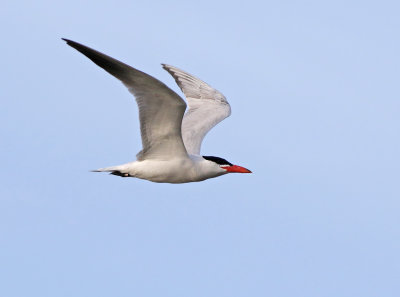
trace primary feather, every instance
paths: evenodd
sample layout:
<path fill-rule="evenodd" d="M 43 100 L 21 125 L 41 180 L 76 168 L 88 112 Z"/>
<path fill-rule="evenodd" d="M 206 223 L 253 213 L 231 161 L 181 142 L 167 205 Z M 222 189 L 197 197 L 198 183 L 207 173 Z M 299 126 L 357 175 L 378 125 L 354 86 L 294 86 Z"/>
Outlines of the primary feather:
<path fill-rule="evenodd" d="M 164 69 L 168 71 L 173 77 L 185 96 L 188 102 L 189 109 L 184 116 L 182 124 L 182 136 L 186 149 L 189 154 L 200 155 L 201 144 L 206 134 L 216 125 L 231 114 L 231 108 L 224 95 L 206 83 L 192 75 L 184 71 L 170 65 L 162 64 Z"/>
<path fill-rule="evenodd" d="M 81 44 L 70 40 L 64 39 L 68 44 L 86 56 L 96 64 L 111 74 L 122 82 L 134 96 L 138 105 L 140 122 L 141 135 L 143 148 L 137 155 L 138 160 L 151 159 L 166 159 L 178 157 L 187 157 L 187 153 L 182 140 L 181 129 L 182 119 L 186 108 L 186 104 L 182 98 L 160 81 L 149 75 L 117 60 Z"/>

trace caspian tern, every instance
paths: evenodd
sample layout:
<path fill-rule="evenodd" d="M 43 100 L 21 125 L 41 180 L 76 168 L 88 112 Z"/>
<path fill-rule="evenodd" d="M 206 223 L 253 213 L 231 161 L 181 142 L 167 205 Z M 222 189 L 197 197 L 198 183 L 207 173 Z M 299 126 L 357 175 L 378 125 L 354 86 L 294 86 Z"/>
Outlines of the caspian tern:
<path fill-rule="evenodd" d="M 151 76 L 97 51 L 76 42 L 62 38 L 66 42 L 123 83 L 134 96 L 138 105 L 141 135 L 143 148 L 137 155 L 137 161 L 115 166 L 93 170 L 97 172 L 109 172 L 114 175 L 125 177 L 134 177 L 160 183 L 184 183 L 201 181 L 230 173 L 251 173 L 251 171 L 243 167 L 235 165 L 222 158 L 211 156 L 201 156 L 200 151 L 202 140 L 211 128 L 230 115 L 231 109 L 224 95 L 199 79 L 173 66 L 162 64 L 163 68 L 171 74 L 186 97 L 189 107 L 185 114 L 186 104 L 181 97 L 163 83 Z"/>

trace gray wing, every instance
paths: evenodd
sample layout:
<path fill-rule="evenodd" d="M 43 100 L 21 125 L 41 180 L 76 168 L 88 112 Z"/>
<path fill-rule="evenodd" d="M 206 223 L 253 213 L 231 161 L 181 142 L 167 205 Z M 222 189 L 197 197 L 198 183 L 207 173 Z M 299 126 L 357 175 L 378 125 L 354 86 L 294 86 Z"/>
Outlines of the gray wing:
<path fill-rule="evenodd" d="M 139 110 L 140 126 L 143 149 L 137 156 L 138 160 L 149 159 L 169 159 L 179 157 L 188 157 L 186 150 L 183 143 L 181 132 L 182 119 L 186 108 L 186 104 L 182 98 L 160 81 L 145 73 L 131 67 L 119 61 L 83 45 L 67 39 L 63 39 L 71 46 L 83 54 L 99 66 L 121 81 L 135 97 L 138 105 Z"/>
<path fill-rule="evenodd" d="M 231 108 L 224 95 L 204 82 L 188 73 L 170 65 L 162 64 L 163 68 L 171 74 L 186 97 L 188 102 L 189 108 L 183 119 L 182 126 L 182 136 L 187 152 L 190 154 L 200 155 L 201 143 L 206 134 L 216 125 L 231 114 Z"/>

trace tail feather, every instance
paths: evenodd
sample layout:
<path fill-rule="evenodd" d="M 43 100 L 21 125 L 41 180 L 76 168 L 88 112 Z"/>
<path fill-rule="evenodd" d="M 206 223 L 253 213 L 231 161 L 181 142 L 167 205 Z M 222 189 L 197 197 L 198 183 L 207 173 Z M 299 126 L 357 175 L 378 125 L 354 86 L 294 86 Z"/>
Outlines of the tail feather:
<path fill-rule="evenodd" d="M 121 170 L 120 166 L 111 166 L 113 167 L 108 167 L 96 169 L 97 170 L 92 170 L 92 172 L 110 172 L 117 171 Z"/>
<path fill-rule="evenodd" d="M 130 174 L 125 172 L 122 171 L 124 171 L 122 166 L 113 166 L 111 167 L 107 167 L 94 170 L 91 170 L 91 172 L 108 172 L 112 175 L 114 175 L 124 177 L 130 177 Z"/>

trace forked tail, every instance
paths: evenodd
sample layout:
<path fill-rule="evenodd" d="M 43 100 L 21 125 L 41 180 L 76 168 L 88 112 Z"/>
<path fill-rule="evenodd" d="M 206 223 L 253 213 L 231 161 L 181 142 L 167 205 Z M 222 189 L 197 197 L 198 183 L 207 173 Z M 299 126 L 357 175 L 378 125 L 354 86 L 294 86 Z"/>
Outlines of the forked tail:
<path fill-rule="evenodd" d="M 130 177 L 129 173 L 123 172 L 122 171 L 122 166 L 113 166 L 111 167 L 102 168 L 95 170 L 91 170 L 91 172 L 108 172 L 113 175 L 124 177 Z"/>

